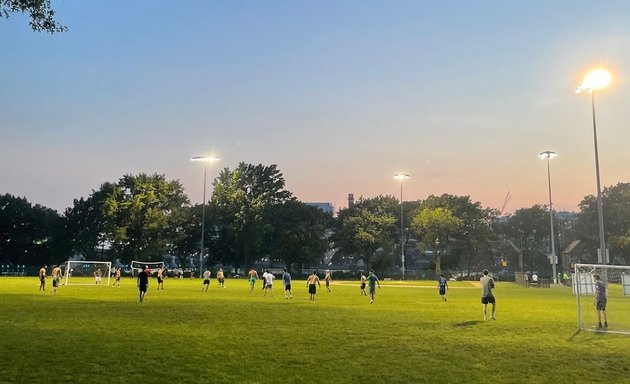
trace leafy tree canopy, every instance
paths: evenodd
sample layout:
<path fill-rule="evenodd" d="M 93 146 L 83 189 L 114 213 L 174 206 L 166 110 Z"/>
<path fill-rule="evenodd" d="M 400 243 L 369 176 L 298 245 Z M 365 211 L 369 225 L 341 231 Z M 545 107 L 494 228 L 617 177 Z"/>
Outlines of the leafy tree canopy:
<path fill-rule="evenodd" d="M 10 15 L 16 13 L 28 14 L 30 18 L 29 24 L 34 31 L 41 32 L 46 32 L 50 33 L 63 32 L 67 31 L 67 27 L 60 24 L 55 20 L 55 12 L 51 5 L 50 0 L 0 0 L 0 17 L 9 18 Z"/>

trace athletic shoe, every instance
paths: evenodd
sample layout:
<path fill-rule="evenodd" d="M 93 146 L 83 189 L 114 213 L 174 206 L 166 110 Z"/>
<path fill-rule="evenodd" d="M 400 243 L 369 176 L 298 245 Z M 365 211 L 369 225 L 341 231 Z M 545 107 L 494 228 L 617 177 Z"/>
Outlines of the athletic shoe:
<path fill-rule="evenodd" d="M 608 327 L 608 323 L 606 321 L 604 324 L 604 327 Z"/>
<path fill-rule="evenodd" d="M 370 300 L 370 304 L 374 303 L 373 302 L 373 300 Z"/>
<path fill-rule="evenodd" d="M 602 328 L 602 324 L 601 321 L 598 325 L 598 328 Z"/>

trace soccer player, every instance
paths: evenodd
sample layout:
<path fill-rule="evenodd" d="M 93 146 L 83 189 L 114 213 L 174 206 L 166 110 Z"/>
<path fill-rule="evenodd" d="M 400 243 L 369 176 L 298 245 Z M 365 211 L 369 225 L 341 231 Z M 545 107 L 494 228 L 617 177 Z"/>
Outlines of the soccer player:
<path fill-rule="evenodd" d="M 366 281 L 367 279 L 363 272 L 360 272 L 360 279 L 361 283 L 360 288 L 361 292 L 361 296 L 363 296 L 363 295 L 367 296 L 367 292 L 365 291 L 366 285 Z"/>
<path fill-rule="evenodd" d="M 210 282 L 211 275 L 211 271 L 206 268 L 206 269 L 203 273 L 203 283 L 202 292 L 207 292 Z"/>
<path fill-rule="evenodd" d="M 157 289 L 160 290 L 160 289 L 164 290 L 164 268 L 158 268 L 157 273 L 157 283 L 158 281 Z"/>
<path fill-rule="evenodd" d="M 368 277 L 367 278 L 369 289 L 370 300 L 370 304 L 374 303 L 375 289 L 377 284 L 378 284 L 378 288 L 381 289 L 380 283 L 376 275 L 375 275 L 373 270 L 371 270 Z"/>
<path fill-rule="evenodd" d="M 252 294 L 254 289 L 255 284 L 257 279 L 259 279 L 259 276 L 256 270 L 252 267 L 248 273 L 250 286 L 250 294 Z"/>
<path fill-rule="evenodd" d="M 326 270 L 326 273 L 324 279 L 326 287 L 329 293 L 331 292 L 330 285 L 330 284 L 332 280 L 330 270 Z"/>
<path fill-rule="evenodd" d="M 149 282 L 149 275 L 147 271 L 149 267 L 145 267 L 145 269 L 140 271 L 138 275 L 137 281 L 137 285 L 139 290 L 139 298 L 140 302 L 143 302 L 144 297 L 146 294 L 148 288 Z"/>
<path fill-rule="evenodd" d="M 484 320 L 487 320 L 487 306 L 489 303 L 492 304 L 492 308 L 491 319 L 495 320 L 496 301 L 492 291 L 495 287 L 494 279 L 488 275 L 489 271 L 485 268 L 483 271 L 483 276 L 480 281 L 481 283 L 482 293 L 481 300 L 483 307 Z"/>
<path fill-rule="evenodd" d="M 224 273 L 222 268 L 221 267 L 217 273 L 217 276 L 218 284 L 221 288 L 225 288 L 224 281 Z"/>
<path fill-rule="evenodd" d="M 316 292 L 316 284 L 318 285 L 317 286 L 321 287 L 319 278 L 317 275 L 315 270 L 314 269 L 312 273 L 307 279 L 306 285 L 307 285 L 310 296 L 310 300 L 313 304 L 314 303 Z"/>
<path fill-rule="evenodd" d="M 41 291 L 45 291 L 46 274 L 46 270 L 47 266 L 45 265 L 43 265 L 41 269 L 39 271 L 39 275 L 40 285 L 39 290 Z"/>
<path fill-rule="evenodd" d="M 94 273 L 95 280 L 95 284 L 97 285 L 101 285 L 102 281 L 102 273 L 99 267 Z"/>
<path fill-rule="evenodd" d="M 596 308 L 598 319 L 598 328 L 602 328 L 602 313 L 604 320 L 604 327 L 608 327 L 606 311 L 607 298 L 606 291 L 606 287 L 604 283 L 600 279 L 600 275 L 595 274 L 593 275 L 595 282 L 595 301 L 594 303 Z"/>
<path fill-rule="evenodd" d="M 266 272 L 263 276 L 264 282 L 263 292 L 264 294 L 262 295 L 266 296 L 267 290 L 269 290 L 272 297 L 273 295 L 273 289 L 272 291 L 273 285 L 273 281 L 275 277 L 272 273 L 270 273 L 268 269 Z"/>
<path fill-rule="evenodd" d="M 282 270 L 284 272 L 282 276 L 285 293 L 285 299 L 292 299 L 291 284 L 291 275 L 288 273 L 286 268 Z"/>
<path fill-rule="evenodd" d="M 116 283 L 118 287 L 120 287 L 121 269 L 120 267 L 116 269 L 115 274 L 115 280 L 113 284 L 113 286 L 116 286 Z"/>
<path fill-rule="evenodd" d="M 443 302 L 447 302 L 446 296 L 446 292 L 448 288 L 448 284 L 446 279 L 443 274 L 440 274 L 440 279 L 439 277 L 438 285 L 439 293 L 441 297 Z"/>
<path fill-rule="evenodd" d="M 52 275 L 52 287 L 51 294 L 56 294 L 59 283 L 61 276 L 61 269 L 59 266 L 55 265 L 53 266 Z"/>

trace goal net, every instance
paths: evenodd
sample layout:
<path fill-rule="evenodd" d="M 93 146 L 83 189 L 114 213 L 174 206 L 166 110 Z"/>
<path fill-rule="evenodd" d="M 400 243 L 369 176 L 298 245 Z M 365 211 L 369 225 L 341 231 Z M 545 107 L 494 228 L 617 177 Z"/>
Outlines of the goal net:
<path fill-rule="evenodd" d="M 130 265 L 131 269 L 131 273 L 133 277 L 136 277 L 140 271 L 146 267 L 150 269 L 151 274 L 155 273 L 159 269 L 164 267 L 165 263 L 163 262 L 135 261 L 131 261 Z"/>
<path fill-rule="evenodd" d="M 111 262 L 97 261 L 67 261 L 65 265 L 64 276 L 64 285 L 102 285 L 97 282 L 105 283 L 109 285 L 111 273 Z"/>
<path fill-rule="evenodd" d="M 617 333 L 630 334 L 630 266 L 585 264 L 576 264 L 572 279 L 573 292 L 577 299 L 578 325 L 581 330 L 586 330 Z M 605 311 L 598 311 L 596 307 L 596 290 L 595 286 L 596 274 L 604 285 L 606 293 Z M 600 321 L 604 326 L 599 326 Z M 604 325 L 607 321 L 608 326 Z"/>

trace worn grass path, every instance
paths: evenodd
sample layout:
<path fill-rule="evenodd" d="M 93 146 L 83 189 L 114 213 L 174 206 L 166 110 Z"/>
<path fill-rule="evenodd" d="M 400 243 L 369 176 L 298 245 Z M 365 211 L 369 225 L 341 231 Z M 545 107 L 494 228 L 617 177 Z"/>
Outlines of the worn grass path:
<path fill-rule="evenodd" d="M 333 282 L 331 294 L 320 288 L 315 304 L 310 303 L 304 281 L 294 281 L 294 300 L 286 300 L 278 282 L 273 297 L 261 297 L 259 281 L 254 294 L 250 294 L 246 280 L 227 280 L 227 289 L 218 288 L 214 279 L 208 292 L 201 292 L 201 279 L 165 280 L 165 290 L 156 292 L 153 280 L 144 303 L 139 303 L 134 279 L 123 278 L 121 288 L 86 286 L 62 286 L 56 296 L 39 292 L 37 278 L 4 278 L 0 279 L 0 383 L 7 383 L 159 383 L 386 383 L 559 383 L 630 383 L 630 336 L 577 331 L 575 301 L 569 288 L 527 289 L 508 283 L 497 283 L 498 321 L 483 321 L 478 289 L 465 282 L 452 283 L 447 303 L 442 303 L 436 289 L 414 289 L 409 287 L 436 287 L 434 282 L 383 282 L 373 305 L 360 295 L 357 282 Z M 616 305 L 630 306 L 630 298 L 619 298 Z"/>

